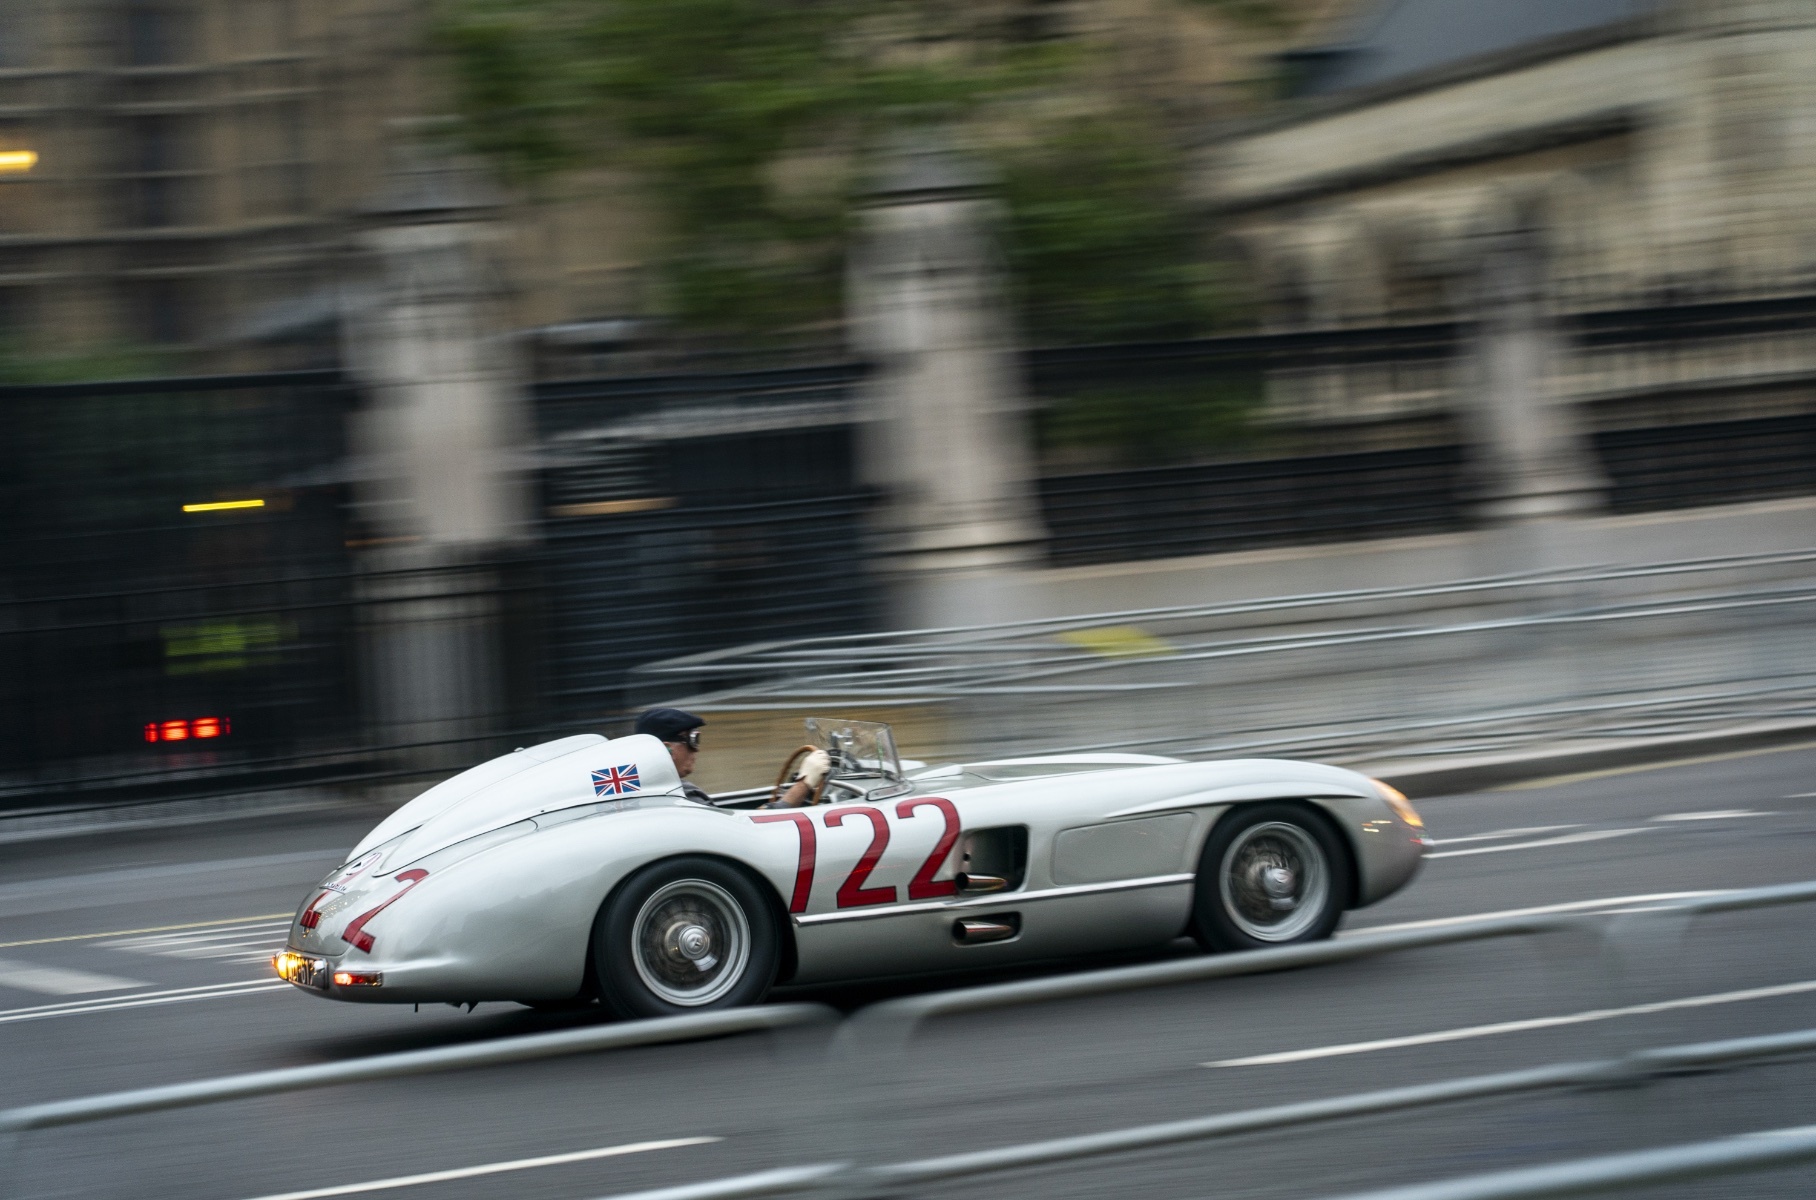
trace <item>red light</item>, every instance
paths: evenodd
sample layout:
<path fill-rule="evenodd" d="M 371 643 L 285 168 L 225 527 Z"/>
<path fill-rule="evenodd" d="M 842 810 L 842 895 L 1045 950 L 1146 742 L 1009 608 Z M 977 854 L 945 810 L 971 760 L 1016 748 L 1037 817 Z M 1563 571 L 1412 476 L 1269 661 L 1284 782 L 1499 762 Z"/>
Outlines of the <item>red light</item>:
<path fill-rule="evenodd" d="M 174 720 L 146 723 L 143 728 L 143 738 L 148 743 L 184 741 L 192 738 L 205 740 L 224 737 L 230 734 L 231 726 L 228 717 L 197 717 L 192 720 Z"/>
<path fill-rule="evenodd" d="M 374 972 L 369 973 L 338 971 L 333 974 L 332 979 L 334 984 L 341 987 L 360 986 L 382 986 L 382 974 Z"/>

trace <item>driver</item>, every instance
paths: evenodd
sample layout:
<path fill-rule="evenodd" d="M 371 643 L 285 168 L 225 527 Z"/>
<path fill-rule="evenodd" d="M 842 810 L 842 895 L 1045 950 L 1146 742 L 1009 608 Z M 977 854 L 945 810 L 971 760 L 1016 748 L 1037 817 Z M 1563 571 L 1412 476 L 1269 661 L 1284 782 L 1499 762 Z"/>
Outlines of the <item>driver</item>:
<path fill-rule="evenodd" d="M 650 709 L 641 714 L 635 724 L 634 733 L 654 736 L 664 743 L 681 779 L 685 798 L 702 803 L 710 803 L 710 796 L 705 790 L 687 780 L 696 765 L 699 747 L 699 730 L 705 723 L 703 718 L 680 709 L 663 707 Z"/>
<path fill-rule="evenodd" d="M 681 780 L 685 798 L 704 804 L 711 803 L 710 795 L 703 789 L 687 780 L 697 762 L 699 747 L 699 732 L 705 723 L 703 718 L 680 709 L 663 707 L 646 710 L 636 721 L 633 733 L 653 735 L 665 744 Z M 781 797 L 761 808 L 800 807 L 809 805 L 831 770 L 831 759 L 824 750 L 816 750 L 801 763 L 798 776 Z"/>

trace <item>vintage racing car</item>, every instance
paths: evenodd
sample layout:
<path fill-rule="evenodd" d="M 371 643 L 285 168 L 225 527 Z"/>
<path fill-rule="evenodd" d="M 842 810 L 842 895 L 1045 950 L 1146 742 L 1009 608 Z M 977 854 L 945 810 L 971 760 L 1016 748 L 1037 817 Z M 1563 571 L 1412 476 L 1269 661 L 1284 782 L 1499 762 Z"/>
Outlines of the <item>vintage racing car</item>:
<path fill-rule="evenodd" d="M 1283 760 L 1189 762 L 1143 755 L 1098 753 L 903 769 L 886 724 L 811 718 L 809 740 L 834 760 L 817 805 L 763 810 L 764 795 L 734 795 L 706 804 L 686 799 L 667 749 L 652 736 L 564 738 L 493 759 L 434 786 L 384 819 L 302 903 L 275 966 L 285 980 L 323 997 L 362 1002 L 516 1001 L 537 1006 L 596 999 L 615 1016 L 640 1017 L 758 1003 L 777 982 L 805 984 L 982 967 L 1162 944 L 1188 932 L 1211 951 L 1255 948 L 1329 937 L 1345 910 L 1379 901 L 1410 881 L 1428 844 L 1418 813 L 1395 789 L 1343 768 Z"/>

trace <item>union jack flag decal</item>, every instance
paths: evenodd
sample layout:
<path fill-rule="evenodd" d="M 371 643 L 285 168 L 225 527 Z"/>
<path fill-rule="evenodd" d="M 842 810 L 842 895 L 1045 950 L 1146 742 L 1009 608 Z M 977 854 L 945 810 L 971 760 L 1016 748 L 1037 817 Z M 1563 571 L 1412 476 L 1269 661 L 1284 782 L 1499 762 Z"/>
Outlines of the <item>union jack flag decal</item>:
<path fill-rule="evenodd" d="M 591 772 L 595 795 L 621 795 L 640 790 L 638 768 L 634 763 Z"/>

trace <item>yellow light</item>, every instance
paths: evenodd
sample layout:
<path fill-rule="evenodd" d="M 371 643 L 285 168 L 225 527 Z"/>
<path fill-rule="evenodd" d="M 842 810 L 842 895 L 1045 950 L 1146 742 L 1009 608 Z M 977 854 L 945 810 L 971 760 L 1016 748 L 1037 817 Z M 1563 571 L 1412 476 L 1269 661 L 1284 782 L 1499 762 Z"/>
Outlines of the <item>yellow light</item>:
<path fill-rule="evenodd" d="M 186 513 L 196 513 L 242 509 L 263 508 L 266 502 L 262 499 L 223 501 L 182 505 L 182 511 Z"/>
<path fill-rule="evenodd" d="M 0 151 L 0 171 L 11 172 L 23 172 L 32 170 L 38 160 L 37 153 L 29 150 Z"/>
<path fill-rule="evenodd" d="M 1379 780 L 1373 780 L 1383 797 L 1399 818 L 1407 825 L 1413 828 L 1424 828 L 1424 822 L 1406 796 L 1396 788 Z"/>
<path fill-rule="evenodd" d="M 301 956 L 287 951 L 273 955 L 273 965 L 276 973 L 285 980 L 292 980 L 302 962 Z"/>

